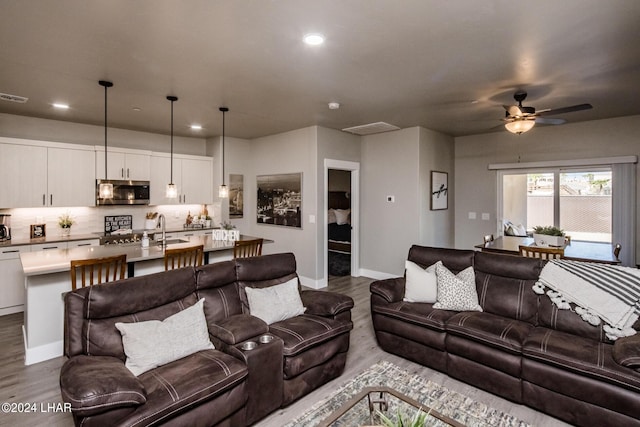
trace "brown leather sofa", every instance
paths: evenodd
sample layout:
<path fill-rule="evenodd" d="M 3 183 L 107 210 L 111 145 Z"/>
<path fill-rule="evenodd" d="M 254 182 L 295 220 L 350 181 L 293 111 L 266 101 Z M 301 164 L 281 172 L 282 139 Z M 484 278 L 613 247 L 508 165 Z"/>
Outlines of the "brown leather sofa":
<path fill-rule="evenodd" d="M 64 354 L 68 357 L 59 374 L 63 401 L 70 403 L 76 426 L 146 426 L 151 425 L 188 426 L 242 426 L 251 424 L 278 408 L 284 406 L 342 373 L 349 345 L 353 299 L 340 294 L 311 290 L 301 291 L 305 314 L 269 325 L 249 313 L 242 287 L 269 287 L 297 277 L 295 257 L 291 254 L 277 254 L 216 263 L 196 268 L 190 267 L 79 289 L 65 296 Z M 194 304 L 205 297 L 204 310 L 210 337 L 215 349 L 201 351 L 135 376 L 126 367 L 122 338 L 114 323 L 162 320 Z M 251 351 L 244 349 L 246 342 L 256 343 Z"/>
<path fill-rule="evenodd" d="M 454 274 L 469 266 L 474 268 L 479 302 L 483 310 L 459 312 L 434 309 L 433 304 L 403 302 L 405 278 L 395 278 L 373 282 L 370 287 L 372 320 L 378 343 L 384 350 L 446 373 L 450 376 L 518 403 L 524 404 L 573 424 L 583 426 L 640 426 L 640 334 L 612 341 L 606 338 L 601 326 L 591 326 L 571 310 L 558 310 L 546 295 L 537 295 L 532 289 L 546 261 L 474 251 L 412 246 L 407 259 L 425 268 L 441 260 Z M 634 327 L 640 331 L 640 321 Z"/>

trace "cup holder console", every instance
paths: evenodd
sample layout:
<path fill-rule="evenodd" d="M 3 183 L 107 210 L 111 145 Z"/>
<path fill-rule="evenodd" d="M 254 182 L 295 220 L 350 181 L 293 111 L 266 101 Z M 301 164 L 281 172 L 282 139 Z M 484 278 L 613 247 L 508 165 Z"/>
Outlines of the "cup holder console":
<path fill-rule="evenodd" d="M 257 347 L 257 343 L 254 341 L 247 341 L 241 345 L 241 349 L 247 351 L 249 351 L 254 349 Z"/>
<path fill-rule="evenodd" d="M 262 344 L 267 344 L 273 341 L 274 340 L 274 336 L 269 334 L 265 334 L 258 337 L 258 341 L 246 341 L 240 345 L 240 348 L 245 351 L 249 351 L 253 350 L 258 346 L 258 342 Z"/>
<path fill-rule="evenodd" d="M 259 342 L 262 344 L 266 344 L 271 342 L 274 339 L 273 335 L 265 334 L 266 335 L 261 335 L 259 338 Z"/>

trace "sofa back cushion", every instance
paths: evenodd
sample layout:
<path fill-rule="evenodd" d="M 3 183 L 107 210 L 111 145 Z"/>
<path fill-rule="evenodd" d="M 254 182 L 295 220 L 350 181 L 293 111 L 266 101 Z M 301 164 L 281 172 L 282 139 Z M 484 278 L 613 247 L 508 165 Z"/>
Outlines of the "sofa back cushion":
<path fill-rule="evenodd" d="M 572 310 L 563 309 L 561 310 L 555 305 L 547 295 L 541 295 L 539 306 L 538 324 L 542 326 L 601 342 L 611 342 L 606 338 L 606 334 L 603 329 L 604 322 L 595 326 L 582 319 L 582 317 L 573 311 L 575 307 L 572 303 Z"/>
<path fill-rule="evenodd" d="M 542 260 L 516 256 L 496 254 L 481 252 L 475 252 L 474 266 L 476 277 L 476 286 L 480 304 L 485 312 L 496 314 L 501 316 L 536 324 L 539 297 L 532 289 L 539 276 L 541 270 L 544 264 Z"/>
<path fill-rule="evenodd" d="M 198 296 L 205 299 L 204 310 L 208 324 L 217 323 L 230 316 L 242 313 L 242 307 L 237 283 L 236 266 L 236 262 L 232 260 L 205 265 L 197 269 L 197 277 L 196 279 Z"/>
<path fill-rule="evenodd" d="M 240 258 L 236 260 L 237 274 L 237 278 L 243 307 L 243 313 L 250 314 L 247 297 L 244 287 L 259 288 L 264 288 L 284 283 L 297 278 L 295 256 L 291 253 L 280 253 L 260 257 Z"/>
<path fill-rule="evenodd" d="M 79 289 L 66 295 L 65 300 L 65 354 L 69 357 L 80 354 L 99 356 L 112 356 L 125 360 L 121 334 L 114 325 L 118 322 L 128 323 L 151 320 L 162 320 L 196 303 L 197 299 L 195 291 L 195 270 L 190 267 L 180 269 L 122 280 Z"/>
<path fill-rule="evenodd" d="M 462 250 L 442 248 L 429 247 L 414 245 L 409 249 L 408 260 L 419 265 L 424 269 L 434 264 L 438 261 L 442 261 L 445 267 L 456 274 L 468 267 L 474 265 L 474 251 L 470 250 Z"/>

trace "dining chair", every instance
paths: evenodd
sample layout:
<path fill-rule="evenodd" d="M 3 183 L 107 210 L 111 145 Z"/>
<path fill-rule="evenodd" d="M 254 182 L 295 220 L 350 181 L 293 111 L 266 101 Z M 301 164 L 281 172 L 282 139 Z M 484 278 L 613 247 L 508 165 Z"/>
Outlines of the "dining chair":
<path fill-rule="evenodd" d="M 165 271 L 190 266 L 196 267 L 203 265 L 204 245 L 198 245 L 182 248 L 170 248 L 165 249 L 164 260 Z"/>
<path fill-rule="evenodd" d="M 621 244 L 619 243 L 617 243 L 614 247 L 613 253 L 616 259 L 619 259 L 619 255 L 621 250 Z"/>
<path fill-rule="evenodd" d="M 247 240 L 239 240 L 235 241 L 233 254 L 234 258 L 239 258 L 260 256 L 262 254 L 263 238 Z"/>
<path fill-rule="evenodd" d="M 493 234 L 489 234 L 484 236 L 484 244 L 486 244 L 492 242 L 494 240 L 494 236 Z"/>
<path fill-rule="evenodd" d="M 119 280 L 125 278 L 125 272 L 127 267 L 126 254 L 114 256 L 91 259 L 75 260 L 70 260 L 70 270 L 72 290 L 76 290 L 78 286 L 82 287 L 95 285 L 111 281 Z"/>
<path fill-rule="evenodd" d="M 560 259 L 564 258 L 564 248 L 557 248 L 547 247 L 533 246 L 519 245 L 519 252 L 521 256 L 525 257 L 543 259 L 547 260 L 552 259 Z"/>

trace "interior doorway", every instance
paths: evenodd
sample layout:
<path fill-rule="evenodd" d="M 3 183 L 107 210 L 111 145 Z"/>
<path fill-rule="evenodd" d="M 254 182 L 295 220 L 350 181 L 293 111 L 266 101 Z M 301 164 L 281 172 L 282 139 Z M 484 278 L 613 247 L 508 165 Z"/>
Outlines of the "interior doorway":
<path fill-rule="evenodd" d="M 327 280 L 330 276 L 359 276 L 359 235 L 358 231 L 359 221 L 359 163 L 325 159 L 325 192 L 324 251 L 325 266 L 324 276 Z"/>

